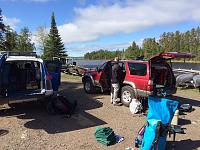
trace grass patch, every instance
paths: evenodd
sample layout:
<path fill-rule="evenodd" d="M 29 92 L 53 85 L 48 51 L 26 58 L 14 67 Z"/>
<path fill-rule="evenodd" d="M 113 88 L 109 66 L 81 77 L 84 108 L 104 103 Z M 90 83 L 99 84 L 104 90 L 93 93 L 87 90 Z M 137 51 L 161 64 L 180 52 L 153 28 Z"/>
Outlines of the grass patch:
<path fill-rule="evenodd" d="M 61 77 L 65 79 L 72 80 L 79 80 L 79 81 L 83 78 L 81 76 L 69 75 L 70 74 L 61 73 Z"/>

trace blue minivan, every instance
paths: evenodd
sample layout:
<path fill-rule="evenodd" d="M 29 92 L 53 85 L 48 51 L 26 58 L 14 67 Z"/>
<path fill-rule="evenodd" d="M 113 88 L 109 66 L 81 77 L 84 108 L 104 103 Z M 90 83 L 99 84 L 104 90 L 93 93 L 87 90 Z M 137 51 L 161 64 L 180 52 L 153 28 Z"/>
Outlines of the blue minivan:
<path fill-rule="evenodd" d="M 60 75 L 61 63 L 58 61 L 44 61 L 40 58 L 38 58 L 35 52 L 0 52 L 0 104 L 8 104 L 10 107 L 17 103 L 28 102 L 33 101 L 44 100 L 44 98 L 48 97 L 53 95 L 56 90 L 57 92 L 60 84 Z"/>

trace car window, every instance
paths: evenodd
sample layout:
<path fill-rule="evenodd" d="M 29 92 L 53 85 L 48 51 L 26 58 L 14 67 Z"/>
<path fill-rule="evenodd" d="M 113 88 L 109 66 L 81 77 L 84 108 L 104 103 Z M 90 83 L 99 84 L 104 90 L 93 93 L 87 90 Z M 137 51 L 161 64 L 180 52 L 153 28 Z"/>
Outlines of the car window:
<path fill-rule="evenodd" d="M 126 72 L 126 68 L 124 63 L 119 63 L 120 67 L 121 67 L 123 72 Z"/>
<path fill-rule="evenodd" d="M 145 76 L 147 72 L 147 68 L 146 64 L 136 63 L 134 63 L 128 62 L 128 66 L 130 71 L 131 76 L 132 75 Z"/>
<path fill-rule="evenodd" d="M 106 66 L 107 62 L 105 63 L 100 67 L 98 71 L 101 72 L 104 68 Z"/>

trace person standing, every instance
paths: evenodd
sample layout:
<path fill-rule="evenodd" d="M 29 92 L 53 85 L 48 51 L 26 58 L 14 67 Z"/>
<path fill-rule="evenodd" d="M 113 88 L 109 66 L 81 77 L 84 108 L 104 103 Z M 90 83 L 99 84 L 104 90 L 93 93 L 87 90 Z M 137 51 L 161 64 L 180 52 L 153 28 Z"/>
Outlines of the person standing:
<path fill-rule="evenodd" d="M 118 97 L 118 95 L 120 88 L 120 83 L 121 73 L 120 75 L 121 68 L 119 64 L 119 59 L 120 58 L 116 57 L 115 58 L 112 65 L 112 70 L 111 83 L 112 87 L 111 85 L 111 102 L 113 105 L 117 105 L 117 106 L 121 105 L 120 100 Z"/>

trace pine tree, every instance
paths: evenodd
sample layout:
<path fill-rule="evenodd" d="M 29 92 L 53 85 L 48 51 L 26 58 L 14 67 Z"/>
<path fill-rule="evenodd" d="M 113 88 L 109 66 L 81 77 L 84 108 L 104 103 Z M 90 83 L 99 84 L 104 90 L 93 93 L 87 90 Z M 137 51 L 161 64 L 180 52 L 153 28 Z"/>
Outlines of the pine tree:
<path fill-rule="evenodd" d="M 168 42 L 166 32 L 164 32 L 161 36 L 159 42 L 159 43 L 161 46 L 163 51 L 167 51 L 168 47 Z"/>
<path fill-rule="evenodd" d="M 31 52 L 35 50 L 35 48 L 34 43 L 31 43 L 31 33 L 28 28 L 29 27 L 24 27 L 23 29 L 22 27 L 20 34 L 18 36 L 17 45 L 17 49 L 18 51 L 27 52 Z"/>
<path fill-rule="evenodd" d="M 166 52 L 167 52 L 171 51 L 170 40 L 171 42 L 170 38 L 171 34 L 169 31 L 166 36 L 167 37 L 167 41 Z"/>
<path fill-rule="evenodd" d="M 180 52 L 180 44 L 181 36 L 179 31 L 176 31 L 175 34 L 175 51 Z"/>
<path fill-rule="evenodd" d="M 184 52 L 190 52 L 190 32 L 188 31 L 184 33 L 184 38 L 183 36 L 184 44 Z"/>
<path fill-rule="evenodd" d="M 148 38 L 144 39 L 142 47 L 143 47 L 144 53 L 144 57 L 147 58 L 148 58 L 156 54 L 156 53 L 160 53 L 162 51 L 161 47 L 158 42 L 156 42 L 155 38 Z"/>
<path fill-rule="evenodd" d="M 131 46 L 130 46 L 126 49 L 124 53 L 125 57 L 125 58 L 130 59 L 128 58 L 132 58 L 132 59 L 137 57 L 140 56 L 139 46 L 137 45 L 135 41 L 133 41 Z"/>
<path fill-rule="evenodd" d="M 15 31 L 8 26 L 6 30 L 5 40 L 6 38 L 5 45 L 5 50 L 8 51 L 16 51 L 17 49 L 18 44 L 17 46 L 17 44 L 18 36 L 16 32 L 17 31 Z"/>
<path fill-rule="evenodd" d="M 61 38 L 58 32 L 58 30 L 56 24 L 54 13 L 52 13 L 51 20 L 51 26 L 50 31 L 48 35 L 48 37 L 44 51 L 44 53 L 43 58 L 46 59 L 52 60 L 54 57 L 63 58 L 66 56 L 65 51 L 64 43 L 63 43 Z"/>
<path fill-rule="evenodd" d="M 192 30 L 190 32 L 191 36 L 190 37 L 190 53 L 195 54 L 193 55 L 197 55 L 197 44 L 198 46 L 197 39 L 197 33 L 195 29 L 196 28 L 192 28 Z"/>
<path fill-rule="evenodd" d="M 184 46 L 185 48 L 184 41 L 184 33 L 181 33 L 180 36 L 180 52 L 184 52 Z"/>
<path fill-rule="evenodd" d="M 3 22 L 3 17 L 1 13 L 2 13 L 1 7 L 0 9 L 0 51 L 4 51 L 5 49 L 5 27 L 6 27 Z"/>
<path fill-rule="evenodd" d="M 176 51 L 175 37 L 175 34 L 172 32 L 171 31 L 169 38 L 169 49 L 167 50 L 172 51 Z"/>
<path fill-rule="evenodd" d="M 197 27 L 196 31 L 197 37 L 197 51 L 196 54 L 197 52 L 196 60 L 200 60 L 200 27 Z"/>

